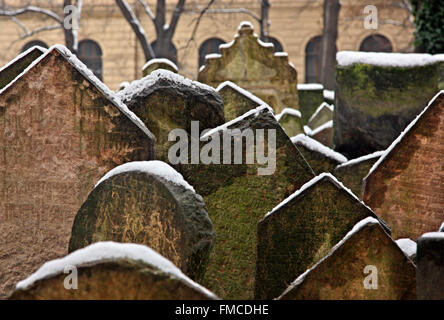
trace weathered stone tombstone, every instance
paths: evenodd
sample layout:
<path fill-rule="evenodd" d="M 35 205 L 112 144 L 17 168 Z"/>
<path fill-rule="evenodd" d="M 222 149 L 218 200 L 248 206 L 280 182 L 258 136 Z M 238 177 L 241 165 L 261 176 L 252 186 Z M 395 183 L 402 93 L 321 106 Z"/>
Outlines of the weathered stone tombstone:
<path fill-rule="evenodd" d="M 444 90 L 444 54 L 437 54 L 439 55 L 434 55 L 434 57 L 437 61 L 439 64 L 439 70 L 438 89 L 440 90 Z"/>
<path fill-rule="evenodd" d="M 312 129 L 317 128 L 328 122 L 333 120 L 333 118 L 334 106 L 330 105 L 325 102 L 323 102 L 316 110 L 313 114 L 309 119 L 307 123 L 308 127 Z"/>
<path fill-rule="evenodd" d="M 318 141 L 324 145 L 330 147 L 328 148 L 333 148 L 334 144 L 333 137 L 334 132 L 333 129 L 334 125 L 333 124 L 333 120 L 331 120 L 316 128 L 312 130 L 312 129 L 307 126 L 304 126 L 304 130 L 305 134 Z"/>
<path fill-rule="evenodd" d="M 313 179 L 267 214 L 258 224 L 258 237 L 255 291 L 255 299 L 270 299 L 278 297 L 288 286 L 295 279 L 325 256 L 353 227 L 357 223 L 367 217 L 377 218 L 371 209 L 366 206 L 352 193 L 347 189 L 331 174 L 324 173 Z M 389 230 L 382 221 L 385 229 Z"/>
<path fill-rule="evenodd" d="M 417 294 L 419 300 L 444 300 L 444 233 L 440 232 L 433 232 L 431 233 L 426 233 L 419 238 L 417 242 L 418 249 L 417 250 Z"/>
<path fill-rule="evenodd" d="M 2 89 L 9 83 L 18 76 L 34 61 L 43 54 L 45 53 L 46 49 L 38 46 L 34 46 L 19 55 L 14 59 L 0 69 L 0 90 Z"/>
<path fill-rule="evenodd" d="M 191 135 L 191 129 L 192 121 L 199 121 L 199 125 L 201 130 L 213 128 L 224 123 L 224 119 L 223 102 L 219 94 L 213 88 L 195 81 L 187 79 L 182 76 L 166 70 L 155 70 L 149 75 L 139 80 L 135 80 L 123 90 L 118 92 L 117 95 L 150 129 L 156 137 L 156 157 L 160 160 L 167 161 L 168 157 L 168 151 L 173 143 L 168 140 L 169 133 L 175 129 L 184 129 Z"/>
<path fill-rule="evenodd" d="M 334 169 L 333 173 L 346 187 L 350 188 L 355 195 L 362 199 L 362 183 L 364 178 L 365 178 L 372 167 L 379 159 L 383 155 L 384 151 L 380 151 L 364 156 L 349 161 L 345 163 L 339 165 Z"/>
<path fill-rule="evenodd" d="M 361 221 L 323 258 L 314 266 L 298 277 L 285 291 L 278 299 L 284 300 L 411 300 L 416 299 L 416 269 L 413 263 L 390 237 L 376 219 L 370 217 Z"/>
<path fill-rule="evenodd" d="M 323 85 L 314 83 L 312 84 L 299 84 L 298 87 L 299 104 L 299 108 L 302 114 L 302 123 L 304 126 L 307 125 L 310 118 L 314 113 L 319 106 L 324 102 L 324 89 Z"/>
<path fill-rule="evenodd" d="M 391 226 L 394 239 L 403 238 L 409 238 L 415 240 L 424 233 L 437 230 L 444 219 L 444 179 L 441 174 L 444 155 L 444 90 L 434 97 L 423 111 L 392 144 L 375 164 L 364 179 L 363 184 L 363 201 L 368 205 L 383 219 Z"/>
<path fill-rule="evenodd" d="M 277 120 L 283 128 L 289 137 L 295 136 L 299 134 L 304 132 L 303 127 L 301 121 L 301 112 L 298 110 L 291 108 L 286 108 L 279 114 L 275 116 Z"/>
<path fill-rule="evenodd" d="M 122 165 L 112 170 L 101 179 L 75 217 L 69 247 L 69 253 L 95 242 L 110 241 L 142 244 L 150 247 L 171 261 L 191 278 L 197 281 L 201 280 L 205 271 L 215 235 L 211 221 L 208 216 L 202 199 L 177 171 L 165 163 L 158 161 L 149 161 L 145 162 L 133 162 Z"/>
<path fill-rule="evenodd" d="M 224 107 L 225 121 L 230 121 L 240 116 L 253 109 L 255 109 L 260 106 L 266 104 L 265 102 L 251 93 L 244 89 L 238 86 L 234 83 L 230 81 L 225 81 L 218 86 L 216 90 L 222 98 L 224 103 Z"/>
<path fill-rule="evenodd" d="M 332 172 L 339 165 L 347 162 L 347 158 L 341 154 L 325 146 L 319 142 L 303 134 L 299 134 L 291 139 L 293 143 L 299 150 L 310 165 L 316 174 L 320 174 L 326 172 Z"/>
<path fill-rule="evenodd" d="M 100 242 L 74 252 L 62 258 L 45 263 L 39 270 L 28 278 L 18 283 L 15 290 L 10 297 L 11 300 L 213 300 L 218 298 L 213 294 L 187 277 L 173 263 L 150 248 L 142 245 L 107 242 Z"/>
<path fill-rule="evenodd" d="M 178 73 L 179 70 L 176 64 L 170 60 L 165 58 L 156 58 L 148 61 L 142 68 L 143 76 L 147 76 L 157 69 L 164 69 L 170 71 L 174 73 Z"/>
<path fill-rule="evenodd" d="M 432 55 L 421 54 L 379 53 L 357 52 L 339 52 L 337 56 L 337 65 L 335 74 L 336 82 L 336 92 L 334 116 L 335 125 L 334 134 L 335 150 L 345 154 L 349 157 L 354 158 L 380 150 L 385 150 L 405 128 L 422 110 L 427 103 L 438 91 L 438 65 Z"/>
<path fill-rule="evenodd" d="M 0 296 L 4 297 L 18 280 L 22 279 L 38 268 L 43 262 L 66 254 L 74 216 L 94 185 L 107 171 L 125 162 L 135 160 L 151 160 L 154 156 L 154 137 L 136 115 L 132 112 L 72 54 L 64 46 L 54 46 L 36 60 L 18 77 L 0 91 L 0 170 L 1 174 L 0 247 L 2 278 L 0 285 Z"/>
<path fill-rule="evenodd" d="M 238 29 L 238 33 L 232 42 L 224 44 L 219 47 L 221 54 L 214 54 L 206 56 L 206 65 L 199 71 L 198 80 L 211 86 L 216 87 L 221 83 L 228 80 L 233 82 L 257 96 L 263 100 L 272 107 L 275 113 L 279 113 L 286 107 L 299 109 L 297 83 L 297 74 L 296 70 L 289 62 L 288 55 L 282 52 L 274 53 L 274 45 L 271 43 L 264 43 L 254 34 L 253 25 L 249 22 L 242 22 Z"/>
<path fill-rule="evenodd" d="M 217 235 L 216 242 L 210 257 L 209 265 L 202 284 L 224 299 L 253 299 L 254 276 L 256 260 L 256 230 L 258 221 L 263 217 L 264 213 L 270 210 L 315 175 L 276 120 L 271 109 L 267 106 L 261 106 L 226 124 L 207 132 L 201 139 L 204 140 L 211 136 L 222 138 L 230 129 L 233 135 L 231 141 L 233 150 L 244 134 L 251 130 L 256 137 L 253 144 L 242 143 L 243 152 L 242 157 L 242 164 L 225 164 L 193 165 L 182 166 L 180 171 L 188 182 L 203 196 Z M 256 146 L 256 152 L 261 145 L 266 146 L 266 156 L 270 156 L 269 150 L 273 149 L 270 144 L 273 138 L 269 133 L 275 131 L 275 146 L 276 154 L 275 171 L 264 175 L 260 175 L 258 169 L 267 165 L 259 165 L 257 161 L 249 165 L 245 160 L 250 155 L 247 146 Z M 264 134 L 265 144 L 257 138 L 262 129 Z M 234 133 L 237 128 L 239 133 Z"/>

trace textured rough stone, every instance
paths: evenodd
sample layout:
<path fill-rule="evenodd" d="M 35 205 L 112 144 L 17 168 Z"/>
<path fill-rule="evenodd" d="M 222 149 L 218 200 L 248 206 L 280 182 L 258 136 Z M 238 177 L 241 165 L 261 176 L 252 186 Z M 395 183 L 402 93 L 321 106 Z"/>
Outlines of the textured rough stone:
<path fill-rule="evenodd" d="M 74 59 L 65 52 L 61 46 L 49 50 L 36 61 L 28 71 L 0 92 L 0 198 L 0 297 L 4 297 L 18 280 L 22 279 L 38 268 L 43 262 L 66 254 L 74 216 L 90 191 L 104 173 L 127 161 L 153 159 L 153 138 L 141 129 L 143 125 L 134 114 L 125 112 L 112 94 L 99 80 L 85 76 L 85 66 Z"/>
<path fill-rule="evenodd" d="M 330 121 L 312 130 L 307 126 L 304 127 L 304 130 L 307 135 L 323 144 L 324 145 L 330 148 L 333 148 L 334 146 L 333 136 L 334 132 L 333 125 L 333 121 Z"/>
<path fill-rule="evenodd" d="M 334 169 L 333 173 L 347 188 L 351 189 L 353 193 L 357 196 L 362 199 L 362 181 L 367 175 L 369 171 L 372 167 L 379 159 L 383 153 L 383 151 L 379 151 L 372 154 L 355 159 L 349 161 L 349 162 L 339 165 Z"/>
<path fill-rule="evenodd" d="M 333 115 L 334 107 L 329 105 L 328 104 L 324 102 L 318 108 L 308 121 L 307 125 L 312 129 L 318 128 L 328 122 L 333 120 Z"/>
<path fill-rule="evenodd" d="M 330 174 L 322 174 L 305 185 L 261 220 L 258 225 L 257 267 L 256 271 L 255 294 L 255 299 L 270 299 L 278 297 L 297 277 L 324 257 L 352 228 L 356 223 L 369 216 L 376 218 L 372 210 L 361 203 L 354 195 L 349 192 Z"/>
<path fill-rule="evenodd" d="M 75 252 L 61 259 L 49 262 L 43 266 L 33 275 L 19 284 L 17 288 L 10 297 L 11 300 L 212 300 L 218 298 L 213 294 L 188 278 L 169 261 L 154 251 L 144 246 L 131 244 L 122 244 L 106 242 L 96 244 Z M 65 278 L 73 275 L 74 266 L 77 272 L 77 289 L 66 289 L 64 284 L 73 285 L 73 280 Z M 66 267 L 68 272 L 64 272 Z"/>
<path fill-rule="evenodd" d="M 202 198 L 193 191 L 166 179 L 154 171 L 143 172 L 131 169 L 101 182 L 90 194 L 75 217 L 69 247 L 69 253 L 95 242 L 108 241 L 135 243 L 147 245 L 171 261 L 191 278 L 197 281 L 201 280 L 205 271 L 215 235 L 211 221 L 208 216 Z"/>
<path fill-rule="evenodd" d="M 216 87 L 221 83 L 228 80 L 234 82 L 241 87 L 251 92 L 266 102 L 274 109 L 275 113 L 279 113 L 286 107 L 299 109 L 297 85 L 297 73 L 294 67 L 289 63 L 288 55 L 281 53 L 274 53 L 274 49 L 272 44 L 261 42 L 255 34 L 251 23 L 243 23 L 239 26 L 238 33 L 230 44 L 220 46 L 221 55 L 213 55 L 207 56 L 205 67 L 199 72 L 198 79 L 199 81 L 210 85 Z"/>
<path fill-rule="evenodd" d="M 285 108 L 279 115 L 276 115 L 276 118 L 285 131 L 289 137 L 291 137 L 295 136 L 304 132 L 303 127 L 301 121 L 301 113 L 297 110 L 289 108 Z"/>
<path fill-rule="evenodd" d="M 366 219 L 360 223 L 320 261 L 316 265 L 299 277 L 294 282 L 282 295 L 279 299 L 286 300 L 397 300 L 416 299 L 416 269 L 413 263 L 402 251 L 375 219 Z M 368 276 L 376 276 L 373 281 L 367 280 L 368 284 L 364 282 Z M 366 284 L 375 285 L 374 289 L 365 286 Z M 366 272 L 365 268 L 369 266 L 373 267 Z"/>
<path fill-rule="evenodd" d="M 156 157 L 160 160 L 167 161 L 168 157 L 168 151 L 173 142 L 168 141 L 168 136 L 171 131 L 175 129 L 183 129 L 191 134 L 191 121 L 199 121 L 200 131 L 218 126 L 224 123 L 224 119 L 223 102 L 219 94 L 213 89 L 205 85 L 203 85 L 166 70 L 156 70 L 149 75 L 142 79 L 134 81 L 124 89 L 116 93 L 121 99 L 150 129 L 156 137 Z"/>
<path fill-rule="evenodd" d="M 264 167 L 256 164 L 246 164 L 244 160 L 240 165 L 215 165 L 183 166 L 181 171 L 187 181 L 195 187 L 197 192 L 203 195 L 211 219 L 214 225 L 217 236 L 215 245 L 210 257 L 210 263 L 203 284 L 212 290 L 219 296 L 226 299 L 246 299 L 253 298 L 254 275 L 256 261 L 257 231 L 257 224 L 263 215 L 300 187 L 314 176 L 307 164 L 278 123 L 270 110 L 266 106 L 252 111 L 228 124 L 228 129 L 251 129 L 255 132 L 260 129 L 276 129 L 276 169 L 273 175 L 258 175 L 258 167 Z M 224 126 L 214 130 L 222 136 Z M 268 134 L 265 130 L 266 145 L 268 143 Z M 244 148 L 243 156 L 245 160 L 246 151 Z"/>
<path fill-rule="evenodd" d="M 170 71 L 174 73 L 178 73 L 178 69 L 174 62 L 171 61 L 167 59 L 163 58 L 164 59 L 153 59 L 147 62 L 142 68 L 143 76 L 146 76 L 150 74 L 154 71 L 160 69 L 162 69 Z"/>
<path fill-rule="evenodd" d="M 298 93 L 300 110 L 302 114 L 302 124 L 307 125 L 310 118 L 315 112 L 320 105 L 324 102 L 323 88 L 320 84 L 318 89 L 310 88 L 307 89 L 304 85 L 299 85 Z"/>
<path fill-rule="evenodd" d="M 399 67 L 386 67 L 363 64 L 355 64 L 347 67 L 337 66 L 335 74 L 336 82 L 336 94 L 334 116 L 335 125 L 334 130 L 335 149 L 351 158 L 357 157 L 377 151 L 386 149 L 415 117 L 419 114 L 427 103 L 437 93 L 438 73 L 437 64 L 405 68 Z"/>
<path fill-rule="evenodd" d="M 407 128 L 381 157 L 364 180 L 364 201 L 382 218 L 388 222 L 392 229 L 394 239 L 403 238 L 409 238 L 415 240 L 424 233 L 438 230 L 444 218 L 444 178 L 443 174 L 444 144 L 444 91 L 441 91 L 429 104 L 427 108 Z"/>
<path fill-rule="evenodd" d="M 438 85 L 438 89 L 440 90 L 444 90 L 444 54 L 442 54 L 440 55 L 436 55 L 434 56 L 438 58 L 439 68 Z M 437 57 L 439 56 L 439 58 Z"/>

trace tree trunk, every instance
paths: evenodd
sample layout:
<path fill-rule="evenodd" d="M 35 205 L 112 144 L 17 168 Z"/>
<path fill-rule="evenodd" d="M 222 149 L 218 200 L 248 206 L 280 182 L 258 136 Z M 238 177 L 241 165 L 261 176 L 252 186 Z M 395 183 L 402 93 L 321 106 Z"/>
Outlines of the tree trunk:
<path fill-rule="evenodd" d="M 261 23 L 260 30 L 260 36 L 263 41 L 267 41 L 267 39 L 269 35 L 268 29 L 269 17 L 269 11 L 270 5 L 269 0 L 261 0 L 261 18 L 260 25 Z"/>

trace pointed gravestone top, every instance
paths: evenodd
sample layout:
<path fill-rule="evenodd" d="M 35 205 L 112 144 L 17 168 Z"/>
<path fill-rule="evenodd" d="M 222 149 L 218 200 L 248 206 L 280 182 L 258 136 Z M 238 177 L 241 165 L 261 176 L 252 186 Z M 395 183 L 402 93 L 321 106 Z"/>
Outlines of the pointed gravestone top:
<path fill-rule="evenodd" d="M 298 110 L 291 108 L 285 108 L 282 112 L 277 115 L 276 114 L 276 118 L 287 134 L 291 137 L 291 136 L 295 136 L 301 133 L 303 133 L 303 127 L 301 121 L 301 112 Z"/>
<path fill-rule="evenodd" d="M 323 102 L 316 110 L 313 114 L 309 119 L 307 125 L 312 129 L 317 128 L 328 122 L 333 120 L 333 118 L 334 106 L 330 105 L 325 102 Z"/>

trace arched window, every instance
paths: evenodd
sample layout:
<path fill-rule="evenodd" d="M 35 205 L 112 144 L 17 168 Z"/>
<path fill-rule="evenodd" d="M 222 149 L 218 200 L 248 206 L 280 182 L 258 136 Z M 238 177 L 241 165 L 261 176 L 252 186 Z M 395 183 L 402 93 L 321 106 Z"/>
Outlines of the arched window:
<path fill-rule="evenodd" d="M 306 83 L 320 83 L 320 68 L 321 46 L 321 42 L 322 36 L 316 36 L 309 41 L 306 47 L 305 52 L 305 79 Z"/>
<path fill-rule="evenodd" d="M 276 38 L 269 36 L 267 36 L 264 40 L 264 42 L 270 42 L 274 44 L 274 52 L 284 52 L 283 47 L 279 40 L 276 39 Z"/>
<path fill-rule="evenodd" d="M 206 55 L 214 53 L 220 53 L 219 47 L 220 45 L 225 43 L 224 41 L 218 38 L 212 38 L 205 40 L 202 44 L 199 49 L 199 67 L 200 67 L 205 64 L 205 59 Z"/>
<path fill-rule="evenodd" d="M 23 52 L 35 46 L 39 46 L 47 49 L 48 47 L 49 46 L 45 43 L 39 40 L 34 40 L 25 44 L 22 49 L 21 52 Z"/>
<path fill-rule="evenodd" d="M 156 54 L 156 57 L 159 58 L 165 58 L 173 62 L 177 65 L 177 50 L 174 44 L 172 43 L 170 43 L 170 45 L 166 54 L 158 55 L 157 44 L 157 40 L 156 40 L 151 43 L 153 49 Z"/>
<path fill-rule="evenodd" d="M 78 48 L 78 57 L 100 80 L 103 80 L 102 55 L 102 51 L 98 43 L 94 41 L 90 40 L 84 40 L 79 43 Z"/>
<path fill-rule="evenodd" d="M 360 51 L 369 52 L 393 52 L 393 48 L 391 43 L 385 36 L 378 34 L 374 34 L 376 35 L 371 35 L 365 38 L 361 44 L 360 49 Z"/>

